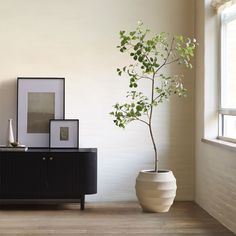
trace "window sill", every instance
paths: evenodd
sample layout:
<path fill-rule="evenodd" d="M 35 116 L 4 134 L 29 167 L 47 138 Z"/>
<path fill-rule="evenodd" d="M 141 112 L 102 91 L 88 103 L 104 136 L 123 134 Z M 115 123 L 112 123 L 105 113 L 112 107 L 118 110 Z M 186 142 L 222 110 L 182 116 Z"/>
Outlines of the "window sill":
<path fill-rule="evenodd" d="M 229 150 L 234 151 L 236 151 L 236 144 L 234 143 L 229 142 L 217 139 L 212 139 L 202 138 L 201 141 L 205 143 L 220 147 L 222 147 Z"/>

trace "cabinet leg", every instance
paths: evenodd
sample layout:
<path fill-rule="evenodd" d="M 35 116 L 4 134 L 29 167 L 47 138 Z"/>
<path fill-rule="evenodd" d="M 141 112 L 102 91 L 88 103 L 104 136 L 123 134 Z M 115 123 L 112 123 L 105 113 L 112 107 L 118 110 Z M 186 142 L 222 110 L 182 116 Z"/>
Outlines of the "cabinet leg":
<path fill-rule="evenodd" d="M 85 202 L 85 195 L 82 195 L 80 199 L 80 209 L 83 210 L 84 210 Z"/>

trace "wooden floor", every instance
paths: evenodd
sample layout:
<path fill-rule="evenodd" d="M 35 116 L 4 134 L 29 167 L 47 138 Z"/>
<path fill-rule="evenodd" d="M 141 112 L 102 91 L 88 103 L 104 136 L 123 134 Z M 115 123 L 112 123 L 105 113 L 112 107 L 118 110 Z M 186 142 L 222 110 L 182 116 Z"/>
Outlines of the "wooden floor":
<path fill-rule="evenodd" d="M 194 203 L 190 202 L 176 202 L 168 213 L 143 213 L 137 203 L 87 203 L 85 211 L 80 211 L 78 204 L 70 204 L 62 206 L 2 206 L 0 209 L 0 236 L 20 236 L 24 235 L 31 236 L 52 235 L 62 236 L 92 235 L 101 236 L 116 235 L 114 236 L 127 235 L 139 236 L 142 235 L 149 236 L 153 235 L 170 236 L 178 236 L 182 235 L 187 236 L 230 236 L 234 235 L 208 214 Z"/>

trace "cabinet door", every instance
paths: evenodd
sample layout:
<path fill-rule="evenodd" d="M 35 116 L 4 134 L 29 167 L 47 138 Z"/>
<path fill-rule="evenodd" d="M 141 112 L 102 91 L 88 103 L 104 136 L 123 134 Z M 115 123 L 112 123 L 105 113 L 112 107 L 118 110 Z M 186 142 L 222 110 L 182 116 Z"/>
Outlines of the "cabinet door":
<path fill-rule="evenodd" d="M 56 153 L 57 152 L 50 154 L 47 158 L 46 190 L 44 193 L 48 198 L 67 198 L 73 195 L 74 194 L 75 184 L 75 158 L 73 153 L 62 153 L 64 152 Z"/>
<path fill-rule="evenodd" d="M 92 194 L 97 193 L 97 153 L 95 152 L 82 152 L 80 153 L 79 153 L 76 159 L 76 192 L 82 194 Z"/>
<path fill-rule="evenodd" d="M 25 198 L 37 198 L 43 183 L 42 162 L 42 158 L 38 156 L 31 153 L 22 152 L 9 152 L 1 155 L 1 169 L 0 167 L 1 175 L 1 185 L 2 183 L 1 192 L 1 198 L 7 198 L 12 199 L 16 198 L 20 199 Z"/>

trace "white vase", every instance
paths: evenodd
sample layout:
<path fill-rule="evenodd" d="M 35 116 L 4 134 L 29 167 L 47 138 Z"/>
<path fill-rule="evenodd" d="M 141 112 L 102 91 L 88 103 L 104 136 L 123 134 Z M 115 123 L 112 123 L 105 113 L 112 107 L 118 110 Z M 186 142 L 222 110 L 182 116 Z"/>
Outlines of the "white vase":
<path fill-rule="evenodd" d="M 136 179 L 136 194 L 143 211 L 148 212 L 168 212 L 173 202 L 176 195 L 176 188 L 177 190 L 176 180 L 171 170 L 160 170 L 156 172 L 145 170 L 139 172 L 139 174 Z"/>
<path fill-rule="evenodd" d="M 12 123 L 13 119 L 8 119 L 8 144 L 10 147 L 11 143 L 15 142 L 14 141 L 14 139 L 13 128 Z"/>

